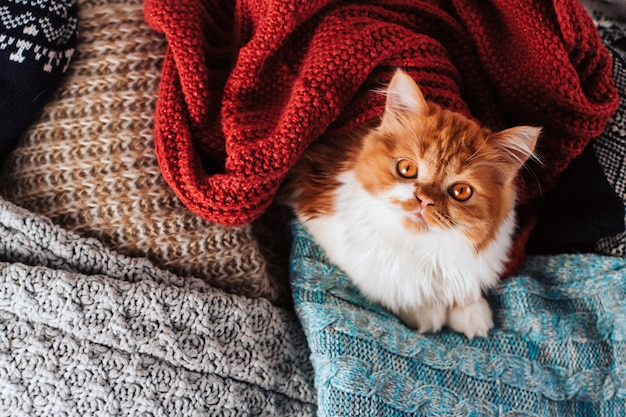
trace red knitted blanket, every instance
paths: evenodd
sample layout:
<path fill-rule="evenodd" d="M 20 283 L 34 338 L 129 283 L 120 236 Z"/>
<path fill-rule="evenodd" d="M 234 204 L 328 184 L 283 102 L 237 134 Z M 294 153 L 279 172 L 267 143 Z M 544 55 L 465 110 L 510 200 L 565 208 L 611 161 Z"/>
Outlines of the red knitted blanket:
<path fill-rule="evenodd" d="M 269 206 L 285 174 L 310 143 L 326 130 L 348 129 L 382 113 L 385 98 L 373 91 L 381 89 L 398 66 L 408 71 L 422 87 L 427 97 L 443 106 L 466 114 L 494 130 L 527 123 L 544 127 L 538 150 L 544 165 L 521 174 L 518 183 L 522 227 L 515 250 L 520 254 L 532 224 L 532 201 L 548 189 L 573 158 L 581 152 L 591 138 L 600 134 L 619 101 L 611 79 L 611 61 L 585 11 L 576 0 L 392 0 L 348 1 L 313 0 L 145 0 L 145 18 L 154 29 L 164 33 L 168 41 L 155 118 L 155 147 L 162 174 L 184 204 L 202 217 L 226 225 L 240 225 L 256 219 Z"/>

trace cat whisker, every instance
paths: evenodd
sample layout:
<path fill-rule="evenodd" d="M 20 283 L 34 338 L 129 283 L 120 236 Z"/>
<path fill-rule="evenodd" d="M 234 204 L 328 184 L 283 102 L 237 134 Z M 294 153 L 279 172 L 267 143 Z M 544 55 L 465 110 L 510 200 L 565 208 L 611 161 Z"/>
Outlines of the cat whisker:
<path fill-rule="evenodd" d="M 450 225 L 454 227 L 461 228 L 462 226 L 448 214 L 449 215 L 444 215 L 444 218 L 448 221 Z"/>
<path fill-rule="evenodd" d="M 543 166 L 544 164 L 544 163 L 538 155 L 534 152 L 532 152 L 531 154 L 530 152 L 529 160 L 531 160 L 538 164 L 538 165 Z"/>
<path fill-rule="evenodd" d="M 522 168 L 525 172 L 529 173 L 532 178 L 535 182 L 538 188 L 540 195 L 544 194 L 541 182 L 538 175 L 536 173 L 528 164 L 524 164 Z M 535 160 L 539 163 L 539 165 L 543 166 L 543 164 L 539 159 Z"/>

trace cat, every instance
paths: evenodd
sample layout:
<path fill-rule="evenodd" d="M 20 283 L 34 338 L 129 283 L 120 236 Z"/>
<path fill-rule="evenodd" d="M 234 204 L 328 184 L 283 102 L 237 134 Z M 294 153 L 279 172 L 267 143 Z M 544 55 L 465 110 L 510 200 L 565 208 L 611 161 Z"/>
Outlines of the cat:
<path fill-rule="evenodd" d="M 341 268 L 366 297 L 381 305 L 420 333 L 436 332 L 446 326 L 470 338 L 487 336 L 493 325 L 492 312 L 483 294 L 485 290 L 496 285 L 506 266 L 516 224 L 515 213 L 516 190 L 514 180 L 519 170 L 533 154 L 541 128 L 524 126 L 493 132 L 460 114 L 443 108 L 425 98 L 416 82 L 402 70 L 398 68 L 387 87 L 384 113 L 379 120 L 370 122 L 340 136 L 323 136 L 311 145 L 289 173 L 283 189 L 297 217 L 334 264 Z"/>

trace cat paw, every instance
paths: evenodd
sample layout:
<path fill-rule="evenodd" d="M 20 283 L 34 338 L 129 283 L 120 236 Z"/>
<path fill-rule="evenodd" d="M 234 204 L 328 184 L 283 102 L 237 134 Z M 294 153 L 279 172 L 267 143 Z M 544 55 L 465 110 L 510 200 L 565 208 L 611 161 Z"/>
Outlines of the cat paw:
<path fill-rule="evenodd" d="M 486 300 L 482 297 L 480 300 L 461 306 L 451 308 L 448 313 L 447 322 L 447 326 L 456 331 L 464 334 L 470 339 L 477 337 L 487 337 L 489 330 L 494 327 L 492 316 L 492 312 Z"/>
<path fill-rule="evenodd" d="M 420 333 L 431 333 L 439 331 L 444 325 L 446 321 L 446 317 L 447 313 L 445 308 L 441 308 L 426 306 L 421 306 L 408 309 L 404 309 L 399 312 L 398 315 L 403 322 L 408 326 L 415 329 Z"/>

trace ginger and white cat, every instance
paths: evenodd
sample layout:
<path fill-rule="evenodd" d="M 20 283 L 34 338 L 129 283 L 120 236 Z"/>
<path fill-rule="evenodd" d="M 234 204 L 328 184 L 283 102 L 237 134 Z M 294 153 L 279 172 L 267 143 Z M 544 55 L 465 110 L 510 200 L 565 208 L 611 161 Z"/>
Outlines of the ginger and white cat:
<path fill-rule="evenodd" d="M 465 117 L 426 100 L 414 80 L 403 71 L 397 70 L 386 91 L 386 108 L 380 120 L 358 128 L 345 135 L 322 137 L 312 145 L 290 173 L 284 188 L 299 219 L 332 261 L 342 269 L 366 296 L 382 305 L 419 332 L 433 332 L 447 326 L 470 337 L 485 337 L 493 326 L 491 310 L 483 295 L 483 290 L 496 285 L 507 261 L 515 226 L 515 177 L 534 149 L 541 129 L 527 126 L 492 132 Z"/>

